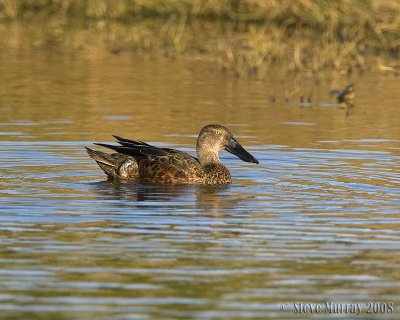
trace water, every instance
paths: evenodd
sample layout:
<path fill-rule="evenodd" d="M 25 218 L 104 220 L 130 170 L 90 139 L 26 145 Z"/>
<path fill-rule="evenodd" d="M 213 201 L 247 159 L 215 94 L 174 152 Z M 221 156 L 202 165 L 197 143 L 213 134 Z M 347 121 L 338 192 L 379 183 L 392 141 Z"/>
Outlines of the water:
<path fill-rule="evenodd" d="M 399 83 L 397 78 L 365 76 L 354 79 L 357 92 L 356 106 L 349 111 L 333 106 L 326 81 L 315 87 L 305 78 L 298 94 L 313 94 L 313 107 L 300 108 L 297 96 L 284 103 L 285 90 L 292 90 L 297 80 L 289 78 L 282 82 L 272 75 L 270 81 L 239 80 L 208 72 L 207 67 L 196 63 L 122 56 L 93 60 L 84 60 L 39 54 L 14 58 L 1 56 L 0 97 L 0 296 L 1 319 L 18 319 L 317 319 L 399 319 L 400 310 L 400 175 L 400 139 L 398 101 Z M 200 128 L 209 122 L 227 125 L 243 145 L 260 160 L 260 165 L 247 164 L 224 152 L 221 157 L 233 175 L 233 185 L 224 187 L 179 186 L 165 187 L 109 183 L 95 163 L 86 154 L 83 147 L 95 142 L 111 142 L 113 134 L 194 152 L 195 139 Z M 309 304 L 299 314 L 298 303 L 318 303 L 326 312 L 326 302 L 348 304 L 361 303 L 361 315 L 345 311 L 310 314 Z M 344 86 L 348 80 L 339 78 L 330 85 Z M 276 95 L 277 103 L 267 102 L 270 94 Z"/>

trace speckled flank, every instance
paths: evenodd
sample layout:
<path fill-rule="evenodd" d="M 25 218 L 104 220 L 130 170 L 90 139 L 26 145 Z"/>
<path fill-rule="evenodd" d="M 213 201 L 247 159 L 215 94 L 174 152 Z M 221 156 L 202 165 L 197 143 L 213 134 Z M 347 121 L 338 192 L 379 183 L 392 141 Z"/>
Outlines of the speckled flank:
<path fill-rule="evenodd" d="M 116 136 L 115 137 L 120 145 L 115 146 L 104 144 L 96 144 L 117 151 L 117 153 L 110 154 L 86 148 L 90 157 L 94 159 L 108 176 L 110 179 L 117 180 L 127 181 L 135 183 L 154 184 L 231 184 L 231 177 L 229 171 L 221 162 L 218 155 L 219 151 L 224 149 L 236 155 L 244 161 L 258 163 L 258 161 L 241 146 L 232 135 L 228 129 L 219 125 L 208 125 L 203 128 L 200 133 L 198 138 L 196 148 L 198 159 L 178 150 L 166 148 L 159 148 L 140 141 L 129 140 Z"/>

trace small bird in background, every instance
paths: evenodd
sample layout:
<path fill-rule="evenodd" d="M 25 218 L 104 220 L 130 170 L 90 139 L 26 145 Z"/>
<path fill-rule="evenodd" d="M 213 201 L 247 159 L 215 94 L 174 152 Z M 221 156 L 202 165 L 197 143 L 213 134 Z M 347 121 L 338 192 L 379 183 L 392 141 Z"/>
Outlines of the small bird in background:
<path fill-rule="evenodd" d="M 344 104 L 347 106 L 354 106 L 354 102 L 353 101 L 355 96 L 355 92 L 354 85 L 351 85 L 353 84 L 347 86 L 343 89 L 335 90 L 331 90 L 330 93 L 332 95 L 336 95 L 337 101 L 340 104 Z"/>
<path fill-rule="evenodd" d="M 268 101 L 270 104 L 274 104 L 276 101 L 276 99 L 274 95 L 270 95 L 268 99 Z"/>

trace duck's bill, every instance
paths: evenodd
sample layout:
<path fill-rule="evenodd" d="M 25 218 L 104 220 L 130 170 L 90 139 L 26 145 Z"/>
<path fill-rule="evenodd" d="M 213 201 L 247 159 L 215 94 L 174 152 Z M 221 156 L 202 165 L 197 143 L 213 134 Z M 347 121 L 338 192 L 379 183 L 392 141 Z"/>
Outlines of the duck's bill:
<path fill-rule="evenodd" d="M 233 138 L 232 138 L 229 144 L 225 146 L 225 150 L 235 155 L 242 160 L 246 162 L 249 162 L 258 164 L 259 162 L 257 159 L 248 152 Z"/>

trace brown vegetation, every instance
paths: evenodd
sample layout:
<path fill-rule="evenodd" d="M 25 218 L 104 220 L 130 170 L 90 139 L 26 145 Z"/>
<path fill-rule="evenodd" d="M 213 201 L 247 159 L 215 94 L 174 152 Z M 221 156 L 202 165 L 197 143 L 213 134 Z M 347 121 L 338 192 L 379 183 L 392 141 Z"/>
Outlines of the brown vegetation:
<path fill-rule="evenodd" d="M 400 2 L 396 0 L 301 0 L 297 1 L 285 0 L 149 0 L 121 1 L 99 0 L 84 1 L 76 0 L 0 0 L 0 32 L 2 36 L 1 45 L 25 45 L 38 48 L 56 48 L 66 52 L 93 52 L 104 49 L 113 53 L 132 50 L 166 55 L 172 57 L 185 54 L 208 60 L 216 69 L 231 71 L 236 74 L 263 77 L 272 65 L 283 65 L 290 71 L 302 71 L 317 72 L 328 70 L 346 74 L 356 71 L 371 69 L 396 72 L 400 49 Z"/>

